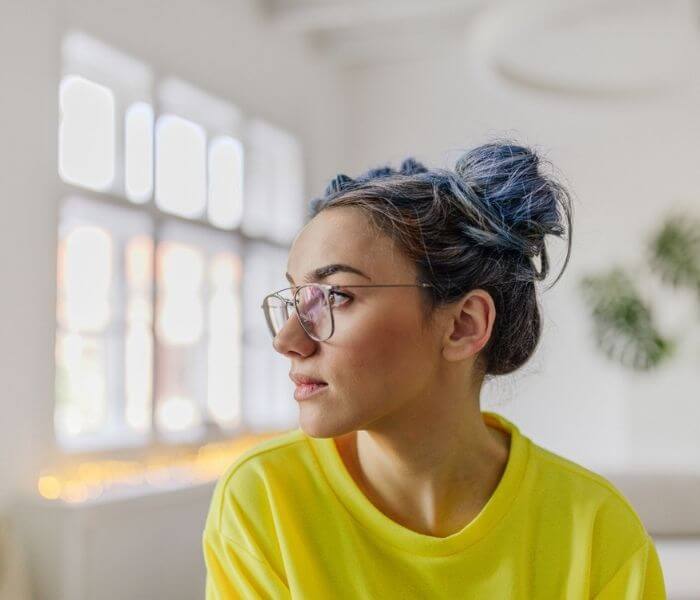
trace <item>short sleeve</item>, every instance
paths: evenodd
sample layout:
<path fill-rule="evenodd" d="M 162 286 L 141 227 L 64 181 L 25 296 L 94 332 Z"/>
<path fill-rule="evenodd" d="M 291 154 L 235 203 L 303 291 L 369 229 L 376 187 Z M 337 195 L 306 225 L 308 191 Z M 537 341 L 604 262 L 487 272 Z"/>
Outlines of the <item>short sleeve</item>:
<path fill-rule="evenodd" d="M 651 538 L 647 536 L 644 544 L 633 554 L 600 591 L 595 597 L 595 600 L 667 600 L 662 570 L 656 549 Z"/>
<path fill-rule="evenodd" d="M 257 557 L 240 545 L 226 537 L 217 530 L 210 528 L 205 528 L 202 539 L 204 558 L 207 572 L 205 600 L 231 600 L 236 599 L 249 600 L 283 600 L 291 598 L 288 586 L 262 557 Z"/>

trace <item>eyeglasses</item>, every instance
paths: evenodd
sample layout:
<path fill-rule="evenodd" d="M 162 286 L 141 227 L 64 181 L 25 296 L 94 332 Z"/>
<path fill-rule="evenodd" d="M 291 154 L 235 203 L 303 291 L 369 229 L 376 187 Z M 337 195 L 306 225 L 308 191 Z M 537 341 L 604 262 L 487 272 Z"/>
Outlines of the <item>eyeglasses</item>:
<path fill-rule="evenodd" d="M 266 296 L 261 305 L 270 331 L 274 339 L 287 322 L 290 316 L 289 308 L 293 307 L 304 330 L 311 338 L 317 341 L 324 341 L 330 338 L 334 332 L 333 306 L 338 305 L 338 298 L 349 298 L 340 289 L 359 287 L 371 288 L 398 287 L 433 287 L 430 283 L 408 284 L 362 284 L 342 286 L 329 284 L 313 283 L 299 286 L 291 299 L 283 297 L 282 293 L 294 289 L 289 287 L 272 293 Z"/>

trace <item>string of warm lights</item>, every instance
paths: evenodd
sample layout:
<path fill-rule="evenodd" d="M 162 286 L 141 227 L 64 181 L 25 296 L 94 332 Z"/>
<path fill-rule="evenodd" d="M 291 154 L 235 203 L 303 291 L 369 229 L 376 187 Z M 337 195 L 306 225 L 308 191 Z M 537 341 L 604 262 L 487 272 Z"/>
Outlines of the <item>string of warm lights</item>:
<path fill-rule="evenodd" d="M 45 499 L 75 504 L 97 499 L 110 493 L 127 493 L 146 488 L 161 489 L 186 484 L 190 485 L 216 480 L 238 456 L 253 446 L 269 438 L 277 436 L 280 432 L 247 434 L 230 441 L 208 444 L 176 457 L 171 456 L 153 457 L 143 460 L 126 461 L 120 460 L 104 460 L 84 462 L 57 470 L 46 470 L 41 473 L 37 483 L 38 492 Z"/>

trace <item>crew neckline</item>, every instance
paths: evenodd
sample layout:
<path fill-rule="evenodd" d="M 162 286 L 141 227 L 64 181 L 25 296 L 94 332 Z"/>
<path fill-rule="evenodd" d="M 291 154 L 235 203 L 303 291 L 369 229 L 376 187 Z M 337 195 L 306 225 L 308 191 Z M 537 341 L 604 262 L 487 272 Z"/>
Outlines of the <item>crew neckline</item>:
<path fill-rule="evenodd" d="M 369 500 L 350 474 L 339 452 L 334 437 L 314 438 L 304 434 L 314 451 L 325 477 L 339 499 L 356 520 L 367 529 L 393 546 L 412 553 L 430 556 L 441 556 L 456 553 L 484 537 L 499 520 L 505 515 L 518 492 L 527 464 L 529 452 L 529 439 L 521 433 L 516 425 L 500 415 L 489 411 L 481 411 L 482 417 L 487 425 L 491 425 L 510 434 L 510 448 L 506 466 L 500 480 L 490 498 L 475 517 L 459 531 L 445 537 L 437 537 L 417 532 L 404 526 L 387 516 Z"/>

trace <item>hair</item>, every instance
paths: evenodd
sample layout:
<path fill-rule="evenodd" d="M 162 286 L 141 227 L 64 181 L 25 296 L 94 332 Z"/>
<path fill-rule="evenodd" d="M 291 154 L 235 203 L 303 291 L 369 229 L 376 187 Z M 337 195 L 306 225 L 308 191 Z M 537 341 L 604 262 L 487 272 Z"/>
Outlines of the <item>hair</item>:
<path fill-rule="evenodd" d="M 333 178 L 322 195 L 309 202 L 308 219 L 331 207 L 352 206 L 362 210 L 376 229 L 392 238 L 415 265 L 418 281 L 430 283 L 433 287 L 421 288 L 424 300 L 424 325 L 428 325 L 437 307 L 454 302 L 471 290 L 479 288 L 488 292 L 494 301 L 496 316 L 491 335 L 478 357 L 478 366 L 485 376 L 509 374 L 519 368 L 533 355 L 541 335 L 542 323 L 534 282 L 545 279 L 550 268 L 544 237 L 548 234 L 568 239 L 565 263 L 552 285 L 558 281 L 569 261 L 572 235 L 572 206 L 569 192 L 551 175 L 541 174 L 540 165 L 546 163 L 535 151 L 507 140 L 497 140 L 464 152 L 457 160 L 453 169 L 428 169 L 413 158 L 406 158 L 397 171 L 387 166 L 371 169 L 354 179 L 340 172 Z M 532 259 L 539 256 L 541 267 L 537 270 Z"/>

